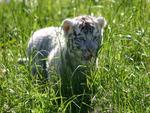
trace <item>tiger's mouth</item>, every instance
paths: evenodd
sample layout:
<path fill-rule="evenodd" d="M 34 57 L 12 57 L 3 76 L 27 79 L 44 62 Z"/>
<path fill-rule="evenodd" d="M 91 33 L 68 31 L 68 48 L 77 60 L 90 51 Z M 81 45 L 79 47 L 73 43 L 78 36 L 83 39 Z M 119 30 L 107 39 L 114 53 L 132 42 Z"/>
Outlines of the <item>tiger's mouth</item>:
<path fill-rule="evenodd" d="M 86 58 L 84 56 L 82 59 L 82 63 L 83 65 L 87 65 L 94 64 L 96 60 L 96 58 L 92 56 L 91 58 L 91 56 Z"/>
<path fill-rule="evenodd" d="M 90 55 L 84 56 L 84 58 L 86 61 L 90 61 L 92 58 L 93 57 L 92 54 L 88 54 Z"/>
<path fill-rule="evenodd" d="M 87 51 L 88 52 L 84 52 L 83 51 L 82 56 L 85 61 L 92 61 L 93 60 L 95 55 L 91 52 Z"/>
<path fill-rule="evenodd" d="M 89 52 L 85 52 L 79 51 L 73 54 L 72 55 L 75 60 L 73 61 L 76 62 L 77 64 L 84 65 L 88 65 L 92 63 L 93 64 L 96 58 L 97 57 L 93 54 Z M 72 60 L 73 60 L 73 59 L 72 58 Z"/>

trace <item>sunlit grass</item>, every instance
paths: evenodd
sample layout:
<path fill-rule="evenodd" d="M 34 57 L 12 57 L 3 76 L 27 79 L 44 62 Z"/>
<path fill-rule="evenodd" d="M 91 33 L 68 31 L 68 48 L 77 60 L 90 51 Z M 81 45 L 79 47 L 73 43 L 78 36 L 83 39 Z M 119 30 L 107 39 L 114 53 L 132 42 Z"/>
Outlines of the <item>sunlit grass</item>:
<path fill-rule="evenodd" d="M 34 5 L 29 3 L 21 2 L 0 3 L 0 112 L 24 112 L 43 113 L 48 112 L 50 113 L 65 112 L 71 109 L 71 105 L 78 97 L 82 97 L 84 95 L 90 95 L 91 99 L 91 105 L 85 105 L 89 108 L 93 108 L 92 112 L 113 113 L 150 113 L 150 38 L 150 2 L 147 0 L 63 0 L 38 0 Z M 40 28 L 50 26 L 60 26 L 63 19 L 80 15 L 88 15 L 94 15 L 98 16 L 101 15 L 105 17 L 108 23 L 104 33 L 104 40 L 103 45 L 99 53 L 99 67 L 97 71 L 91 72 L 91 75 L 86 75 L 87 79 L 87 85 L 90 91 L 80 95 L 70 94 L 70 98 L 63 97 L 61 90 L 61 82 L 54 74 L 52 80 L 45 84 L 39 84 L 39 81 L 30 75 L 30 67 L 27 65 L 21 65 L 17 64 L 18 58 L 24 58 L 26 55 L 26 47 L 29 38 L 34 31 Z M 80 109 L 80 106 L 75 105 Z"/>

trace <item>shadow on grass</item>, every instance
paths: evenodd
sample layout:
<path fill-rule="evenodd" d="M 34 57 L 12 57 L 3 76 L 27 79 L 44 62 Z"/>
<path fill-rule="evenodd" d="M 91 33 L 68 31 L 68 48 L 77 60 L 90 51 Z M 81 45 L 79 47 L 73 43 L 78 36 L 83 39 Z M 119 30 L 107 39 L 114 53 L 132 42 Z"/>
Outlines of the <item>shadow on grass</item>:
<path fill-rule="evenodd" d="M 64 99 L 68 101 L 67 104 L 69 105 L 66 105 L 66 109 L 64 109 L 66 113 L 88 113 L 88 110 L 90 110 L 91 96 L 91 92 L 87 84 L 87 73 L 89 73 L 87 69 L 84 67 L 80 67 L 78 68 L 74 71 L 72 75 L 68 75 L 67 71 L 63 72 L 61 75 L 61 95 L 66 98 Z"/>

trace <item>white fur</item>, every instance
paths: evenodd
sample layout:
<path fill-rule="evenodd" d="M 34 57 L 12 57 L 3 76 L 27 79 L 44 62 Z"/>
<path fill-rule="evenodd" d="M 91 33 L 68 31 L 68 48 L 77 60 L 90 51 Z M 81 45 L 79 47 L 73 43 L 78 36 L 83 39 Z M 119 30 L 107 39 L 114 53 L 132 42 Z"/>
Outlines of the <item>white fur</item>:
<path fill-rule="evenodd" d="M 28 56 L 31 56 L 33 51 L 31 51 L 35 48 L 36 48 L 38 52 L 39 51 L 43 49 L 47 51 L 48 52 L 48 56 L 45 56 L 45 58 L 48 58 L 48 62 L 47 65 L 48 67 L 53 66 L 56 68 L 54 69 L 58 71 L 58 67 L 60 63 L 61 52 L 65 47 L 65 42 L 61 28 L 57 27 L 47 27 L 49 28 L 44 28 L 37 31 L 36 31 L 30 39 L 28 44 L 28 48 L 27 50 Z M 37 65 L 39 64 L 38 61 L 40 60 L 41 54 L 39 55 L 35 54 L 37 55 L 33 56 L 33 62 L 37 64 Z"/>
<path fill-rule="evenodd" d="M 94 58 L 93 61 L 95 61 L 96 57 L 96 53 L 99 45 L 97 44 L 101 44 L 102 37 L 103 33 L 103 29 L 106 25 L 106 20 L 102 17 L 97 17 L 99 18 L 87 16 L 80 16 L 73 19 L 67 19 L 63 21 L 62 28 L 60 27 L 49 27 L 41 29 L 35 32 L 30 39 L 28 45 L 27 51 L 29 59 L 32 61 L 32 75 L 37 74 L 37 70 L 37 66 L 41 66 L 38 69 L 47 74 L 48 76 L 48 70 L 52 71 L 55 70 L 59 74 L 61 70 L 66 71 L 63 69 L 71 69 L 73 72 L 75 68 L 80 65 L 84 65 L 84 63 L 86 59 L 85 58 L 88 51 L 93 58 Z M 70 50 L 73 48 L 71 48 L 73 44 L 72 42 L 70 43 L 71 40 L 74 36 L 74 31 L 77 35 L 79 32 L 81 36 L 86 38 L 86 41 L 79 41 L 83 43 L 81 44 L 80 45 L 81 49 L 79 53 L 77 50 Z M 92 33 L 91 32 L 88 26 L 86 27 L 90 34 L 86 34 L 79 28 L 80 24 L 82 28 L 82 23 L 84 27 L 84 25 L 83 21 L 94 25 L 94 29 Z M 98 43 L 94 40 L 95 36 L 99 36 L 99 43 Z M 95 50 L 90 51 L 89 52 L 89 48 L 93 49 Z M 87 65 L 90 60 L 85 62 Z M 71 47 L 67 45 L 68 44 L 72 44 Z M 96 60 L 96 65 L 98 62 L 98 60 Z"/>

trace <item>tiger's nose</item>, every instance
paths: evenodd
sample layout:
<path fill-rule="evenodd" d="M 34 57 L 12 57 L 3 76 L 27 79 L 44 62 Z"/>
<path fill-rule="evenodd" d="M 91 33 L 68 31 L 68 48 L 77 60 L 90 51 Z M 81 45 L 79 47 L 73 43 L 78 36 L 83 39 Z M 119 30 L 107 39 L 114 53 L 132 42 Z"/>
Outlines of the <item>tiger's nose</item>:
<path fill-rule="evenodd" d="M 90 60 L 93 56 L 91 52 L 87 51 L 88 52 L 84 53 L 84 56 L 85 60 Z"/>

